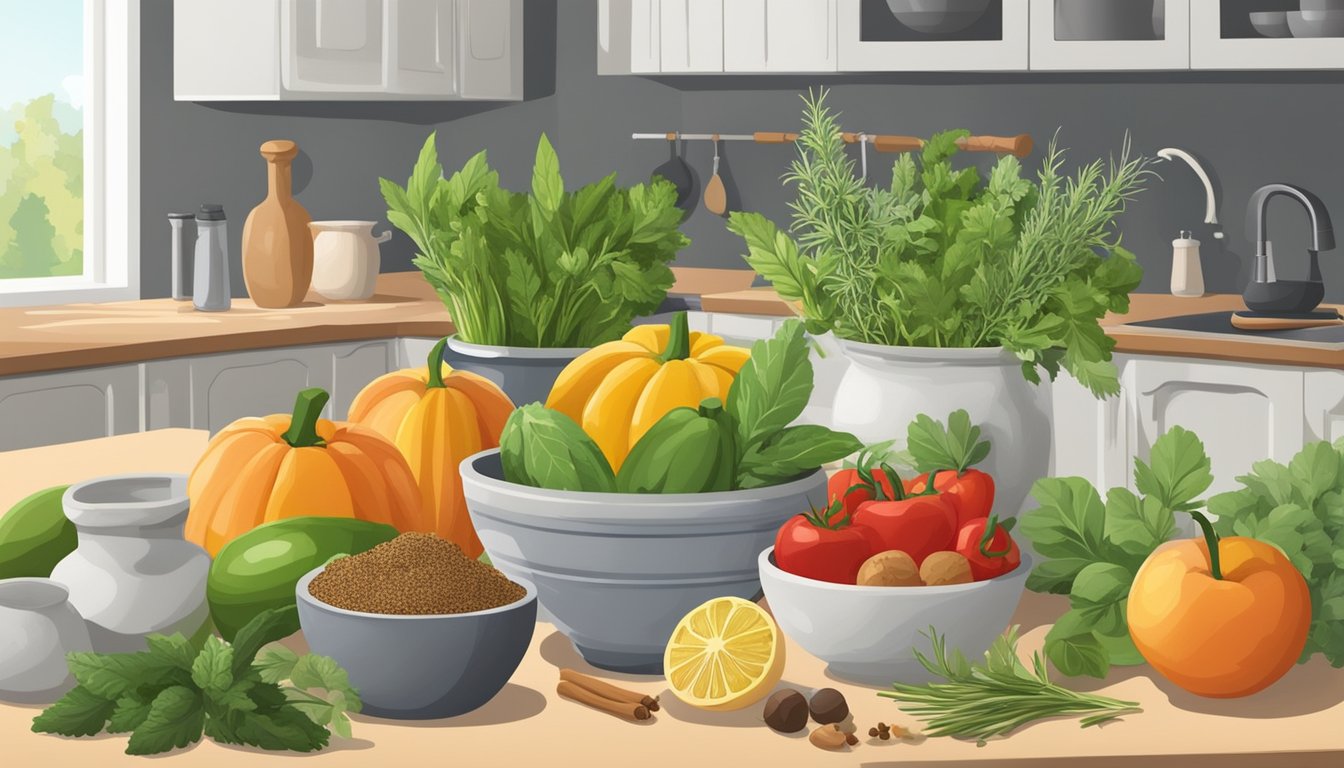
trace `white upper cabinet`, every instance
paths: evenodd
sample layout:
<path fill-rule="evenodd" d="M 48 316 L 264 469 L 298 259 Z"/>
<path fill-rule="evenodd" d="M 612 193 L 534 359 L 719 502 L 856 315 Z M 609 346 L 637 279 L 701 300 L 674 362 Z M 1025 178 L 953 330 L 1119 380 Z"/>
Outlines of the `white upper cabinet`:
<path fill-rule="evenodd" d="M 659 36 L 658 57 L 660 72 L 710 73 L 724 71 L 724 49 L 725 4 L 732 7 L 736 0 L 657 0 L 657 23 Z"/>
<path fill-rule="evenodd" d="M 837 70 L 838 62 L 836 43 L 836 0 L 725 0 L 723 23 L 724 51 L 724 71 L 739 73 L 829 72 Z"/>
<path fill-rule="evenodd" d="M 1190 0 L 1030 0 L 1030 67 L 1034 70 L 1170 70 L 1187 69 L 1190 65 Z"/>
<path fill-rule="evenodd" d="M 957 71 L 1024 70 L 1028 68 L 1028 0 L 988 0 L 982 3 L 966 2 L 951 5 L 966 10 L 926 11 L 922 0 L 836 0 L 838 15 L 839 71 Z"/>
<path fill-rule="evenodd" d="M 1191 11 L 1191 62 L 1194 69 L 1227 69 L 1250 70 L 1281 69 L 1339 69 L 1344 67 L 1344 10 L 1317 12 L 1318 19 L 1300 21 L 1292 20 L 1297 30 L 1290 28 L 1288 16 L 1298 3 L 1251 2 L 1247 0 L 1193 0 Z M 1307 37 L 1302 35 L 1332 33 L 1331 37 Z"/>
<path fill-rule="evenodd" d="M 177 100 L 211 100 L 522 99 L 522 0 L 231 0 L 174 0 L 174 90 Z"/>

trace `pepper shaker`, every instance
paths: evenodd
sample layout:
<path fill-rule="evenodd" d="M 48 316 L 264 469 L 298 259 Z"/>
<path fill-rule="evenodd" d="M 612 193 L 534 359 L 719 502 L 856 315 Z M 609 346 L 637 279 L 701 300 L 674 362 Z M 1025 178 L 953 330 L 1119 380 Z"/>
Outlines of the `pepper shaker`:
<path fill-rule="evenodd" d="M 197 232 L 195 247 L 195 256 L 193 302 L 198 311 L 225 311 L 231 307 L 226 220 L 222 205 L 214 204 L 203 204 L 195 217 Z"/>
<path fill-rule="evenodd" d="M 188 245 L 185 222 L 194 219 L 194 213 L 169 213 L 168 217 L 171 231 L 171 299 L 178 301 L 184 301 L 192 299 L 184 282 L 185 278 L 185 262 L 188 252 Z"/>

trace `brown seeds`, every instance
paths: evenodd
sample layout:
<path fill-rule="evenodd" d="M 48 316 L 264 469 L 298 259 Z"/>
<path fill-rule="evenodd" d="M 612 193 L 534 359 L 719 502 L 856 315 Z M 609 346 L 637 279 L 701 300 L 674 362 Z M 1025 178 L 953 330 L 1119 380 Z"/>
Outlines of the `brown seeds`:
<path fill-rule="evenodd" d="M 807 701 L 801 693 L 793 689 L 783 689 L 770 696 L 765 705 L 764 712 L 764 719 L 767 725 L 774 730 L 783 733 L 796 733 L 807 726 L 809 713 Z"/>
<path fill-rule="evenodd" d="M 920 576 L 925 584 L 931 586 L 970 583 L 973 579 L 969 563 L 963 555 L 952 551 L 939 551 L 931 554 L 920 564 Z"/>
<path fill-rule="evenodd" d="M 852 733 L 850 733 L 845 735 L 846 743 L 851 746 L 857 745 L 859 741 L 858 737 Z"/>
<path fill-rule="evenodd" d="M 862 586 L 919 586 L 923 585 L 919 569 L 909 554 L 900 550 L 888 550 L 874 555 L 866 560 L 859 569 L 856 584 Z"/>
<path fill-rule="evenodd" d="M 824 725 L 842 722 L 849 714 L 847 703 L 843 695 L 838 690 L 831 688 L 822 688 L 813 695 L 808 705 L 812 718 L 817 722 Z"/>
<path fill-rule="evenodd" d="M 463 613 L 489 609 L 516 602 L 525 596 L 526 590 L 492 567 L 467 557 L 456 544 L 427 533 L 404 533 L 394 539 L 378 545 L 363 553 L 333 560 L 310 583 L 308 592 L 322 602 L 342 609 L 367 613 L 399 615 L 430 615 Z"/>

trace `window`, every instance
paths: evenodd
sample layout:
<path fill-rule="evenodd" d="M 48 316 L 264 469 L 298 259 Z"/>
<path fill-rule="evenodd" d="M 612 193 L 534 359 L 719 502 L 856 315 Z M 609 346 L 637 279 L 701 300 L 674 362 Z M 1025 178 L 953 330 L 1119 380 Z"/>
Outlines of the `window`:
<path fill-rule="evenodd" d="M 138 298 L 138 114 L 139 0 L 44 0 L 40 2 L 0 2 L 0 102 L 0 306 Z"/>

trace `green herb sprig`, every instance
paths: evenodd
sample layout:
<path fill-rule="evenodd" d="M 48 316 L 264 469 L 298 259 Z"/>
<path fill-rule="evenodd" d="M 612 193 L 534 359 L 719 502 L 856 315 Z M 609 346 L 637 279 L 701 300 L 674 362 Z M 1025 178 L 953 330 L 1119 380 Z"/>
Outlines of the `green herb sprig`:
<path fill-rule="evenodd" d="M 445 180 L 432 133 L 424 143 L 406 186 L 380 178 L 390 223 L 410 236 L 419 251 L 413 262 L 449 308 L 460 338 L 469 343 L 529 347 L 588 347 L 620 337 L 636 316 L 652 313 L 661 303 L 674 280 L 668 264 L 690 241 L 678 230 L 684 213 L 676 207 L 676 189 L 666 180 L 617 188 L 615 174 L 571 192 L 566 192 L 556 152 L 544 134 L 538 144 L 529 195 L 503 189 L 483 150 L 469 159 L 461 169 Z"/>
<path fill-rule="evenodd" d="M 904 153 L 894 163 L 890 188 L 867 187 L 845 151 L 837 114 L 825 107 L 826 91 L 804 96 L 804 127 L 797 141 L 798 155 L 783 179 L 797 189 L 787 233 L 759 213 L 733 212 L 728 228 L 745 239 L 748 264 L 769 281 L 783 298 L 799 303 L 811 333 L 834 332 L 839 338 L 873 344 L 928 347 L 1005 347 L 1022 359 L 1024 377 L 1038 382 L 1040 368 L 1053 378 L 1062 367 L 1099 396 L 1119 392 L 1118 376 L 1109 356 L 1115 343 L 1101 331 L 1099 320 L 1109 311 L 1124 311 L 1143 274 L 1132 254 L 1122 248 L 1113 223 L 1152 176 L 1151 159 L 1133 156 L 1127 139 L 1117 159 L 1089 163 L 1067 178 L 1061 174 L 1065 153 L 1052 141 L 1035 182 L 1022 176 L 1022 164 L 1012 155 L 1000 158 L 984 179 L 974 167 L 955 169 L 951 162 L 964 129 L 936 134 L 925 144 L 918 161 Z"/>
<path fill-rule="evenodd" d="M 986 739 L 1004 735 L 1033 721 L 1064 716 L 1081 717 L 1081 727 L 1089 727 L 1142 711 L 1136 703 L 1067 689 L 1051 682 L 1041 653 L 1033 653 L 1029 670 L 1017 656 L 1017 627 L 1013 626 L 995 640 L 985 655 L 985 663 L 972 665 L 958 649 L 949 655 L 944 638 L 931 627 L 926 634 L 932 645 L 932 659 L 916 650 L 915 657 L 929 672 L 944 681 L 918 685 L 894 683 L 891 691 L 882 691 L 877 695 L 897 701 L 903 710 L 926 721 L 926 735 L 977 739 L 982 745 Z"/>
<path fill-rule="evenodd" d="M 153 755 L 194 744 L 204 735 L 220 743 L 247 745 L 269 750 L 309 752 L 327 747 L 330 730 L 346 738 L 351 734 L 347 713 L 360 711 L 361 702 L 343 670 L 331 659 L 311 654 L 300 657 L 280 645 L 255 659 L 261 648 L 298 630 L 296 609 L 292 606 L 261 613 L 238 632 L 231 644 L 211 634 L 197 647 L 180 634 L 148 636 L 146 652 L 105 654 L 82 652 L 67 654 L 69 668 L 79 684 L 33 719 L 32 731 L 76 737 L 102 733 L 130 733 L 126 754 Z"/>

